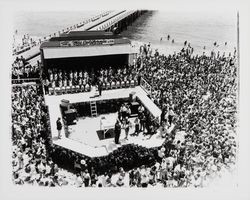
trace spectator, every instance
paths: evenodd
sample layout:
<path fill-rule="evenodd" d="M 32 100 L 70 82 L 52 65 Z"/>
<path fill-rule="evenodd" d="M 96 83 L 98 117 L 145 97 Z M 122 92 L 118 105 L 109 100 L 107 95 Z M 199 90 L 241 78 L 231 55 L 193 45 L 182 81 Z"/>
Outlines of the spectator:
<path fill-rule="evenodd" d="M 58 139 L 61 139 L 61 136 L 62 124 L 60 120 L 62 119 L 58 118 L 56 122 L 56 124 L 58 132 Z"/>

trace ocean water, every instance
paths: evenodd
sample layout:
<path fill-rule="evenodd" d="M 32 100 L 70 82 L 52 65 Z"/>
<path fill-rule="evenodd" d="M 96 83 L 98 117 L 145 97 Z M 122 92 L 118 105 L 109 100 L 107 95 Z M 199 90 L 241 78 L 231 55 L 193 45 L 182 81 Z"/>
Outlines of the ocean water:
<path fill-rule="evenodd" d="M 83 21 L 101 13 L 103 12 L 101 11 L 94 11 L 70 12 L 72 11 L 64 12 L 27 12 L 21 11 L 23 12 L 17 12 L 13 17 L 14 26 L 14 30 L 18 30 L 18 35 L 30 34 L 28 35 L 38 37 L 43 37 L 54 33 L 66 28 L 77 24 Z"/>
<path fill-rule="evenodd" d="M 184 41 L 190 43 L 196 53 L 209 52 L 212 50 L 224 52 L 233 52 L 235 47 L 237 46 L 237 12 L 231 12 L 196 12 L 150 11 L 145 14 L 136 20 L 127 30 L 122 32 L 122 35 L 129 38 L 136 44 L 146 43 L 150 42 L 153 47 L 164 53 L 172 53 L 175 51 L 179 51 L 183 46 Z M 42 37 L 53 33 L 83 21 L 86 19 L 101 13 L 101 11 L 84 11 L 82 12 L 25 12 L 17 13 L 14 18 L 14 28 L 18 31 L 18 35 L 28 34 L 37 37 Z M 217 42 L 218 47 L 214 47 L 213 42 Z M 166 40 L 168 35 L 170 35 L 170 41 Z M 175 43 L 171 43 L 172 39 L 174 39 Z M 228 45 L 224 45 L 226 41 Z"/>
<path fill-rule="evenodd" d="M 212 50 L 219 51 L 232 52 L 237 45 L 237 13 L 235 12 L 220 13 L 212 12 L 178 12 L 156 11 L 153 12 L 148 12 L 135 21 L 133 25 L 129 27 L 123 34 L 133 40 L 139 42 L 150 42 L 155 47 L 162 51 L 177 51 L 182 49 L 185 40 L 186 41 L 191 44 L 195 51 L 199 53 L 203 51 L 207 52 Z M 215 48 L 213 44 L 216 42 L 219 46 Z M 170 41 L 166 40 L 168 35 L 170 35 Z M 172 39 L 174 39 L 174 43 L 172 43 Z M 228 45 L 224 45 L 226 41 Z M 160 41 L 161 37 L 163 41 Z M 205 45 L 205 50 L 203 49 Z"/>

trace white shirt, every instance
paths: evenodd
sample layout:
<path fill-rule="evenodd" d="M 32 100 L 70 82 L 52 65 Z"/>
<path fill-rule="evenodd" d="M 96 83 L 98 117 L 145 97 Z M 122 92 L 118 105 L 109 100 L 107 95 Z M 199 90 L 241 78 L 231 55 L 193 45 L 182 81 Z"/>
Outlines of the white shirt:
<path fill-rule="evenodd" d="M 77 187 L 81 187 L 83 183 L 82 179 L 79 175 L 76 180 L 76 183 Z"/>
<path fill-rule="evenodd" d="M 141 170 L 141 183 L 147 183 L 149 180 L 148 174 L 147 174 L 146 170 Z"/>
<path fill-rule="evenodd" d="M 39 172 L 43 172 L 44 169 L 45 171 L 45 167 L 41 162 L 38 166 L 38 168 Z"/>

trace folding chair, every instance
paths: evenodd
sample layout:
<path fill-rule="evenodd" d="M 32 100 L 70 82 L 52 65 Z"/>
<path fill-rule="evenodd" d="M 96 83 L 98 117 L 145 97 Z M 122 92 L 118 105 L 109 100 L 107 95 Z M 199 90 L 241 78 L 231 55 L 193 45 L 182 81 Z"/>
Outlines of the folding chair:
<path fill-rule="evenodd" d="M 115 89 L 116 87 L 116 85 L 114 81 L 112 81 L 111 84 L 111 89 Z"/>
<path fill-rule="evenodd" d="M 71 87 L 71 93 L 76 93 L 76 88 L 73 84 Z"/>
<path fill-rule="evenodd" d="M 55 87 L 55 93 L 56 95 L 60 95 L 61 93 L 60 87 Z"/>
<path fill-rule="evenodd" d="M 130 83 L 128 79 L 126 82 L 126 87 L 130 87 Z"/>
<path fill-rule="evenodd" d="M 131 87 L 135 87 L 135 81 L 133 80 L 131 80 L 130 85 Z"/>
<path fill-rule="evenodd" d="M 71 87 L 70 86 L 66 86 L 65 94 L 66 92 L 67 94 L 71 92 Z"/>
<path fill-rule="evenodd" d="M 80 86 L 81 92 L 85 92 L 85 85 L 82 85 Z"/>
<path fill-rule="evenodd" d="M 81 86 L 77 85 L 75 87 L 75 92 L 79 93 L 81 90 L 80 91 L 80 87 Z"/>
<path fill-rule="evenodd" d="M 138 82 L 135 78 L 134 80 L 134 85 L 137 86 L 138 84 Z"/>
<path fill-rule="evenodd" d="M 111 87 L 110 83 L 108 81 L 106 84 L 106 88 L 108 91 Z"/>
<path fill-rule="evenodd" d="M 89 84 L 86 84 L 85 88 L 85 92 L 86 92 L 90 91 L 90 87 Z"/>
<path fill-rule="evenodd" d="M 105 90 L 106 90 L 106 84 L 104 82 L 102 85 L 102 89 Z"/>
<path fill-rule="evenodd" d="M 117 81 L 116 83 L 116 87 L 117 89 L 121 87 L 120 81 Z"/>
<path fill-rule="evenodd" d="M 123 81 L 121 81 L 121 88 L 125 88 L 125 82 Z"/>
<path fill-rule="evenodd" d="M 67 87 L 63 86 L 61 88 L 61 93 L 64 94 L 66 93 L 66 88 Z"/>
<path fill-rule="evenodd" d="M 50 87 L 49 90 L 49 95 L 53 95 L 54 93 L 54 89 Z"/>

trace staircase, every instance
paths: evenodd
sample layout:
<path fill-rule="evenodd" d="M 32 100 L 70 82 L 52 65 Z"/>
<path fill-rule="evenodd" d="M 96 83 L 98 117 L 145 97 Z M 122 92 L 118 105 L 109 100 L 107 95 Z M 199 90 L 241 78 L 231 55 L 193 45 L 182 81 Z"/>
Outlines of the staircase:
<path fill-rule="evenodd" d="M 97 117 L 97 110 L 96 101 L 92 101 L 90 102 L 91 116 L 93 117 Z"/>

